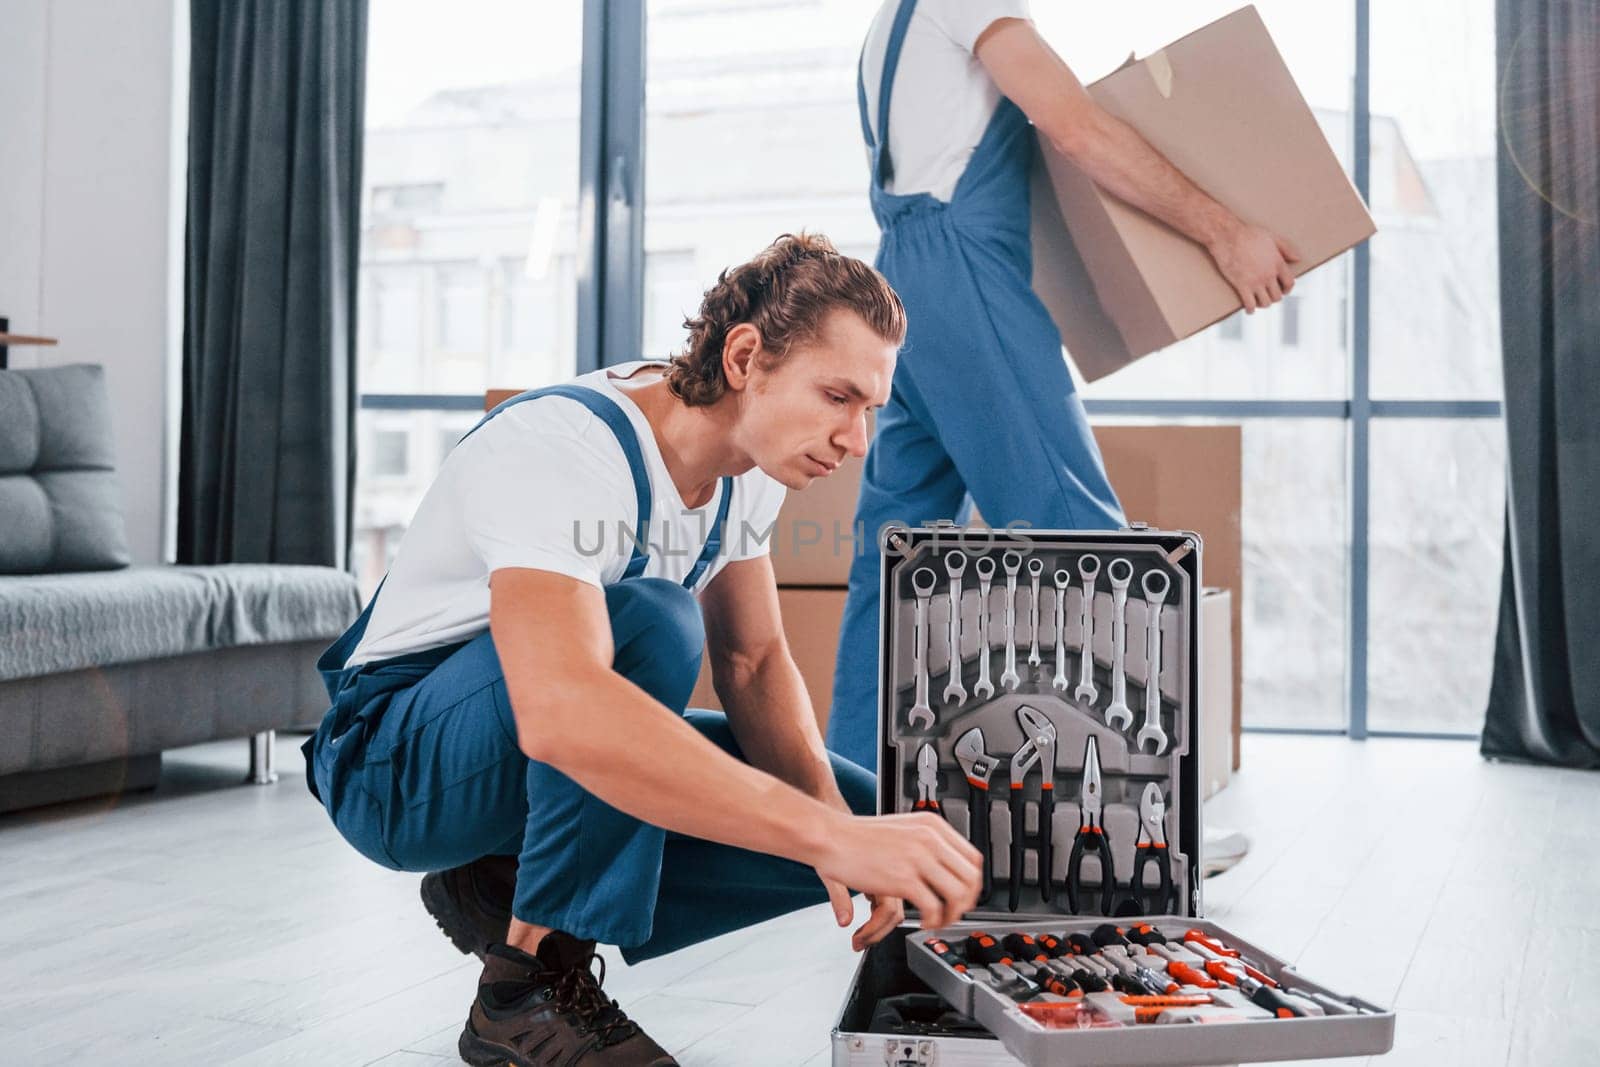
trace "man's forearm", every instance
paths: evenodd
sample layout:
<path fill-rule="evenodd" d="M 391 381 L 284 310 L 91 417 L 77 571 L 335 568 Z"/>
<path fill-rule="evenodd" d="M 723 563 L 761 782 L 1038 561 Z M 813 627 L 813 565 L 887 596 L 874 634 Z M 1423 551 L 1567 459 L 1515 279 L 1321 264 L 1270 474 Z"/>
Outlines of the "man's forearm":
<path fill-rule="evenodd" d="M 813 707 L 802 676 L 787 651 L 775 651 L 743 671 L 725 667 L 717 691 L 728 716 L 730 726 L 748 762 L 812 796 L 833 801 L 839 796 L 830 761 L 817 726 Z"/>
<path fill-rule="evenodd" d="M 1133 128 L 1096 105 L 1089 112 L 1071 144 L 1056 146 L 1096 182 L 1110 193 L 1174 227 L 1207 248 L 1221 240 L 1239 222 L 1236 216 L 1193 183 Z"/>
<path fill-rule="evenodd" d="M 528 684 L 512 670 L 507 672 L 507 683 L 525 754 L 556 768 L 608 805 L 670 831 L 810 863 L 827 841 L 829 816 L 837 808 L 729 755 L 633 683 L 609 670 L 562 684 Z M 533 737 L 562 738 L 536 746 L 525 739 Z M 524 726 L 523 716 L 538 717 L 538 726 Z"/>

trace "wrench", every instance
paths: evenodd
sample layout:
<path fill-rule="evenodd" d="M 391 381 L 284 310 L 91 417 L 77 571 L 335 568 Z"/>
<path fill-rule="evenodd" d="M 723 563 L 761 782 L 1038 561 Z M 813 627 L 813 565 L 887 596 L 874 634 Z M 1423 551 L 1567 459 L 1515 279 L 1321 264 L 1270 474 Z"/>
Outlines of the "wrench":
<path fill-rule="evenodd" d="M 929 640 L 928 625 L 929 605 L 937 577 L 931 568 L 923 567 L 912 573 L 912 583 L 916 598 L 914 613 L 914 656 L 915 702 L 908 714 L 908 723 L 914 729 L 929 729 L 935 724 L 935 716 L 929 704 L 929 681 L 927 661 Z"/>
<path fill-rule="evenodd" d="M 1055 637 L 1055 672 L 1052 685 L 1055 690 L 1065 692 L 1071 684 L 1067 662 L 1067 655 L 1065 641 L 1065 610 L 1066 594 L 1070 578 L 1069 572 L 1064 569 L 1057 569 L 1053 575 L 1056 594 L 1054 615 Z"/>
<path fill-rule="evenodd" d="M 980 591 L 980 609 L 978 615 L 979 653 L 979 676 L 972 695 L 981 700 L 986 700 L 993 696 L 995 689 L 990 677 L 990 656 L 989 611 L 991 584 L 997 565 L 991 556 L 981 556 L 974 562 L 974 570 L 978 576 Z"/>
<path fill-rule="evenodd" d="M 1020 678 L 1016 670 L 1015 617 L 1015 605 L 1017 574 L 1021 566 L 1021 555 L 1014 551 L 1007 551 L 1001 559 L 1006 578 L 1007 588 L 1004 619 L 1005 667 L 1000 680 L 1002 688 L 1014 691 L 1020 686 Z"/>
<path fill-rule="evenodd" d="M 961 551 L 949 551 L 944 557 L 950 584 L 949 599 L 948 641 L 949 649 L 949 680 L 941 698 L 947 704 L 953 701 L 958 707 L 964 704 L 968 695 L 961 679 L 962 658 L 961 651 L 961 606 L 963 577 L 966 566 L 966 557 Z"/>
<path fill-rule="evenodd" d="M 1041 666 L 1042 660 L 1039 645 L 1040 581 L 1044 568 L 1043 560 L 1037 557 L 1028 560 L 1027 568 L 1030 578 L 1031 595 L 1030 608 L 1031 646 L 1027 661 L 1030 666 Z"/>
<path fill-rule="evenodd" d="M 1105 713 L 1105 721 L 1115 729 L 1124 730 L 1132 726 L 1135 717 L 1126 702 L 1125 652 L 1126 646 L 1126 609 L 1127 593 L 1132 577 L 1133 567 L 1125 557 L 1112 560 L 1107 569 L 1113 596 L 1113 617 L 1111 634 L 1112 668 L 1112 700 Z"/>
<path fill-rule="evenodd" d="M 1100 561 L 1097 555 L 1086 554 L 1078 559 L 1078 571 L 1083 587 L 1083 597 L 1080 616 L 1082 635 L 1082 644 L 1079 680 L 1073 697 L 1091 707 L 1099 696 L 1093 673 L 1093 605 L 1097 580 L 1100 569 Z"/>
<path fill-rule="evenodd" d="M 1145 691 L 1144 722 L 1136 736 L 1136 748 L 1142 751 L 1147 741 L 1154 742 L 1154 755 L 1161 755 L 1168 745 L 1168 738 L 1161 725 L 1160 673 L 1161 669 L 1161 634 L 1160 627 L 1163 605 L 1170 588 L 1170 580 L 1164 572 L 1152 569 L 1143 576 L 1141 584 L 1148 610 L 1146 636 L 1147 677 Z"/>

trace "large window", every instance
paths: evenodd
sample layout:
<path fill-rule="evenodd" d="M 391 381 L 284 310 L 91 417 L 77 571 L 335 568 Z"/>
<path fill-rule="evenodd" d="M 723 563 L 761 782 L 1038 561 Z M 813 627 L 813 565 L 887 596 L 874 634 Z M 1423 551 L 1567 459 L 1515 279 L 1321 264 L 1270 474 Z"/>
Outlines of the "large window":
<path fill-rule="evenodd" d="M 1367 246 L 1364 278 L 1352 253 L 1307 275 L 1284 302 L 1252 317 L 1240 314 L 1084 389 L 1090 412 L 1236 419 L 1244 423 L 1244 717 L 1250 726 L 1398 731 L 1472 732 L 1482 720 L 1498 585 L 1504 469 L 1497 404 L 1500 374 L 1495 253 L 1493 6 L 1484 0 L 1349 0 L 1326 4 L 1265 0 L 1256 6 L 1342 163 L 1361 181 L 1380 232 Z M 1035 5 L 1036 23 L 1086 83 L 1233 9 L 1232 0 L 1143 0 L 1088 17 L 1072 5 Z M 1365 145 L 1357 145 L 1358 97 L 1368 100 Z"/>
<path fill-rule="evenodd" d="M 596 0 L 550 5 L 474 0 L 445 9 L 417 0 L 379 0 L 373 5 L 362 289 L 363 476 L 357 529 L 371 587 L 448 445 L 471 422 L 483 388 L 537 386 L 603 361 L 674 352 L 705 285 L 784 231 L 820 230 L 847 252 L 871 258 L 877 243 L 854 93 L 857 55 L 878 5 L 861 0 Z M 1380 231 L 1373 241 L 1304 277 L 1289 300 L 1254 316 L 1240 314 L 1083 389 L 1094 418 L 1236 422 L 1243 426 L 1244 712 L 1247 727 L 1470 733 L 1482 715 L 1498 585 L 1503 489 L 1495 239 L 1493 6 L 1486 0 L 1257 0 L 1256 6 L 1341 162 L 1365 194 Z M 1152 0 L 1095 7 L 1034 1 L 1035 23 L 1086 83 L 1238 7 L 1236 0 Z"/>
<path fill-rule="evenodd" d="M 358 440 L 365 456 L 358 481 L 353 560 L 367 590 L 374 588 L 450 442 L 471 426 L 471 417 L 438 408 L 472 408 L 488 387 L 534 387 L 570 377 L 575 367 L 574 265 L 578 242 L 580 70 L 583 5 L 465 0 L 446 6 L 421 0 L 376 0 L 370 15 L 360 294 L 359 384 L 364 397 Z"/>
<path fill-rule="evenodd" d="M 840 248 L 871 259 L 878 235 L 867 201 L 865 159 L 857 113 L 855 69 L 862 41 L 876 8 L 864 0 L 647 0 L 645 207 L 645 335 L 647 352 L 658 357 L 682 344 L 682 319 L 697 308 L 702 290 L 726 265 L 744 261 L 780 234 L 804 229 L 825 234 Z"/>

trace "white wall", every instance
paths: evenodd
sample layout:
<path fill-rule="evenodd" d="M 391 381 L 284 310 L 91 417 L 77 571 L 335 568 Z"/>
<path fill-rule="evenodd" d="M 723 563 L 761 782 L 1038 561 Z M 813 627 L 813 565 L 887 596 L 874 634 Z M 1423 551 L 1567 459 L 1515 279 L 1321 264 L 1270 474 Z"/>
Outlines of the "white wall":
<path fill-rule="evenodd" d="M 187 82 L 187 5 L 185 0 L 0 0 L 6 54 L 0 65 L 0 315 L 9 315 L 13 331 L 58 337 L 59 348 L 12 348 L 10 365 L 24 367 L 83 361 L 105 364 L 112 401 L 129 541 L 135 563 L 168 559 L 180 334 Z"/>

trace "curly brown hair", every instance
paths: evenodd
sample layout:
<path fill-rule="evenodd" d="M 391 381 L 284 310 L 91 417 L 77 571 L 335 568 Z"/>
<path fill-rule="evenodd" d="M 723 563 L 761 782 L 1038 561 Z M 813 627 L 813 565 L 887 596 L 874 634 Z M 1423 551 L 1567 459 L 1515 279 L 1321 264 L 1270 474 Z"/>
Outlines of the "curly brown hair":
<path fill-rule="evenodd" d="M 815 340 L 827 315 L 836 308 L 854 311 L 882 338 L 899 346 L 905 340 L 906 314 L 900 299 L 884 277 L 864 261 L 839 253 L 825 236 L 803 233 L 782 235 L 749 262 L 722 271 L 715 285 L 705 292 L 698 314 L 683 322 L 690 334 L 686 351 L 672 357 L 666 375 L 671 392 L 690 406 L 710 405 L 728 390 L 721 362 L 727 334 L 736 324 L 749 323 L 759 331 L 762 347 L 757 364 L 768 370 L 784 358 L 795 344 Z"/>

